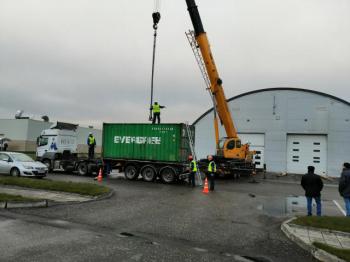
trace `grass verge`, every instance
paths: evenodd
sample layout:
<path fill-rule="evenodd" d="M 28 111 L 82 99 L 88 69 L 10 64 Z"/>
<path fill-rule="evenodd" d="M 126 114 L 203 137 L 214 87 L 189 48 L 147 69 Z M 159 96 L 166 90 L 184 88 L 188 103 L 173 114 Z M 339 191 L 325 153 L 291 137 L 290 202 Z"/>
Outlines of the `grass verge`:
<path fill-rule="evenodd" d="M 0 185 L 18 186 L 27 188 L 47 190 L 64 192 L 82 194 L 80 195 L 98 196 L 110 192 L 110 189 L 104 186 L 96 185 L 97 184 L 83 183 L 70 182 L 60 181 L 54 181 L 46 179 L 41 180 L 29 178 L 15 177 L 0 177 Z"/>
<path fill-rule="evenodd" d="M 40 199 L 35 199 L 31 198 L 23 197 L 19 195 L 12 195 L 8 194 L 0 193 L 0 202 L 11 201 L 18 202 L 22 202 L 31 201 L 29 202 L 36 201 L 40 201 Z"/>
<path fill-rule="evenodd" d="M 350 233 L 350 219 L 347 217 L 331 217 L 323 216 L 319 217 L 315 216 L 307 216 L 305 217 L 299 217 L 291 222 L 292 223 L 297 225 L 313 227 L 338 231 L 346 232 Z"/>
<path fill-rule="evenodd" d="M 316 242 L 314 242 L 313 245 L 320 249 L 321 249 L 342 259 L 348 262 L 350 262 L 350 249 L 339 249 L 322 243 Z"/>

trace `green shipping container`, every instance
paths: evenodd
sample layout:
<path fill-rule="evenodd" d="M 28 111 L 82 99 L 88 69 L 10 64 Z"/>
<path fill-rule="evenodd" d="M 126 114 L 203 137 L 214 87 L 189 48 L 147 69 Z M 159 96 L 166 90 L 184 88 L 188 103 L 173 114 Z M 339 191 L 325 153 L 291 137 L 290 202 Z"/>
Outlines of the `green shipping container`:
<path fill-rule="evenodd" d="M 161 124 L 157 125 L 153 124 L 133 124 L 111 123 L 103 123 L 103 158 L 108 159 L 142 160 L 164 162 L 183 162 L 187 161 L 188 155 L 191 154 L 190 146 L 187 129 L 185 124 Z M 194 127 L 190 127 L 190 132 L 192 137 L 192 141 L 194 141 Z"/>

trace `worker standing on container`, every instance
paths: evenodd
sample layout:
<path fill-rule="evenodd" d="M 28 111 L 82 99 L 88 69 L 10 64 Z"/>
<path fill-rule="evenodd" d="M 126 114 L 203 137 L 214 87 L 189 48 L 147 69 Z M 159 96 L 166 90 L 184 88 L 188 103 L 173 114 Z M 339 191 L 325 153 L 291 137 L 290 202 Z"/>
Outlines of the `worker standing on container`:
<path fill-rule="evenodd" d="M 89 159 L 93 159 L 94 157 L 94 152 L 96 144 L 96 140 L 91 132 L 90 132 L 88 137 L 87 139 L 88 151 L 88 155 Z"/>
<path fill-rule="evenodd" d="M 197 164 L 195 160 L 194 160 L 192 155 L 189 155 L 188 159 L 190 162 L 190 167 L 189 182 L 192 187 L 195 187 L 195 176 L 197 172 Z"/>
<path fill-rule="evenodd" d="M 155 124 L 157 119 L 158 124 L 160 124 L 160 117 L 161 109 L 166 107 L 164 106 L 162 106 L 157 103 L 159 102 L 154 102 L 154 103 L 151 109 L 152 109 L 153 113 L 152 124 Z"/>
<path fill-rule="evenodd" d="M 214 191 L 215 182 L 216 164 L 213 159 L 213 156 L 211 155 L 209 155 L 207 159 L 208 159 L 209 162 L 207 172 L 207 178 L 209 182 L 209 189 L 210 191 Z"/>

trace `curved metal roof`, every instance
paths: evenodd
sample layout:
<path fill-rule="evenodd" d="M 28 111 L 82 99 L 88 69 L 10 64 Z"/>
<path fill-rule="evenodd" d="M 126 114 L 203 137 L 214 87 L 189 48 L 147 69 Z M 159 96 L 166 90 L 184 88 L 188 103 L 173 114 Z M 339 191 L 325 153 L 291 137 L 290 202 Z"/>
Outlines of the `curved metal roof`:
<path fill-rule="evenodd" d="M 338 101 L 350 106 L 350 103 L 347 101 L 329 94 L 313 90 L 299 88 L 287 87 L 275 87 L 277 88 L 272 88 L 260 89 L 244 93 L 241 94 L 233 97 L 227 100 L 229 102 L 233 100 L 237 99 L 241 97 L 246 96 L 253 94 L 260 93 L 268 91 L 295 91 L 311 93 L 330 98 Z M 213 108 L 210 108 L 196 120 L 193 122 L 193 126 L 194 125 L 202 119 L 208 114 L 213 111 Z"/>

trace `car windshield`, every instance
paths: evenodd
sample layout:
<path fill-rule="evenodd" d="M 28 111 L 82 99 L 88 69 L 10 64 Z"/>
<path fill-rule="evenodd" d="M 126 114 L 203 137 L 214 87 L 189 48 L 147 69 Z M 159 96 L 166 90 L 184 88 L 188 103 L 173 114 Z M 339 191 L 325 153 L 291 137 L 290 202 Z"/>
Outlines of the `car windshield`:
<path fill-rule="evenodd" d="M 15 161 L 22 162 L 34 162 L 34 160 L 30 157 L 24 154 L 11 154 L 11 156 Z"/>

